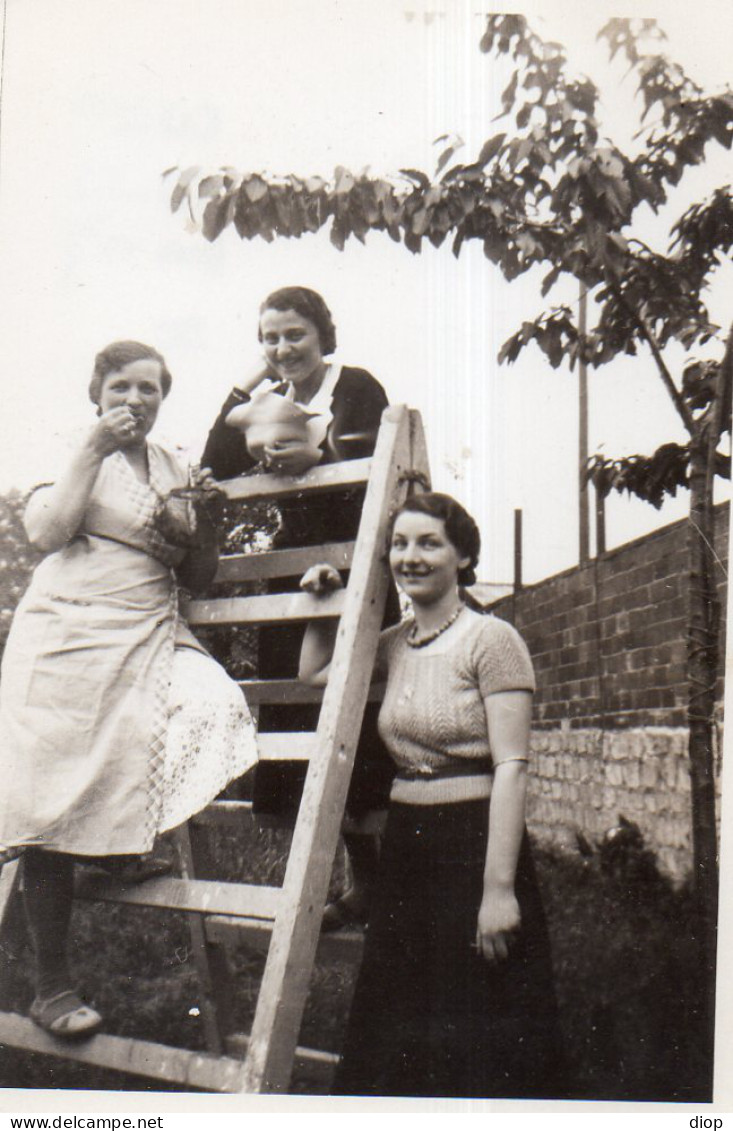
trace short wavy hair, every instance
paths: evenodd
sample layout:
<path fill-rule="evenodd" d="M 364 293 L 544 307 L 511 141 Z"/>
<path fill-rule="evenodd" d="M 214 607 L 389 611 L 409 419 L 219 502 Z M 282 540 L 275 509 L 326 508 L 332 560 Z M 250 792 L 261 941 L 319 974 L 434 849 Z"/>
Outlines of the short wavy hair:
<path fill-rule="evenodd" d="M 95 404 L 99 404 L 103 385 L 107 376 L 120 370 L 129 364 L 141 360 L 155 360 L 161 365 L 161 384 L 163 397 L 168 396 L 172 383 L 172 378 L 162 355 L 152 347 L 139 342 L 126 340 L 112 343 L 99 352 L 96 356 L 93 373 L 89 386 L 89 398 Z"/>
<path fill-rule="evenodd" d="M 403 513 L 420 513 L 441 520 L 444 524 L 446 535 L 460 557 L 469 559 L 469 564 L 458 571 L 458 584 L 463 587 L 474 585 L 476 581 L 475 569 L 479 560 L 481 544 L 480 533 L 476 522 L 460 503 L 449 495 L 436 492 L 426 492 L 411 494 L 391 517 L 389 532 L 390 542 L 396 520 Z"/>
<path fill-rule="evenodd" d="M 321 295 L 316 291 L 300 286 L 291 286 L 278 289 L 270 294 L 260 307 L 260 317 L 268 308 L 282 312 L 291 310 L 312 323 L 317 329 L 321 351 L 324 356 L 332 354 L 336 349 L 336 330 L 330 311 Z M 258 340 L 263 341 L 261 326 L 258 330 Z"/>

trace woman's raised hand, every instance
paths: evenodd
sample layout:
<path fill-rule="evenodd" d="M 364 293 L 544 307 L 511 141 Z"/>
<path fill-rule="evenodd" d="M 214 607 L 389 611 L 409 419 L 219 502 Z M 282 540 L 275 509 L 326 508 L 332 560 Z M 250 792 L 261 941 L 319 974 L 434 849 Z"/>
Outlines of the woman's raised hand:
<path fill-rule="evenodd" d="M 521 915 L 518 902 L 512 887 L 498 887 L 485 888 L 479 911 L 475 947 L 489 963 L 496 963 L 505 960 L 521 926 Z"/>
<path fill-rule="evenodd" d="M 338 589 L 343 588 L 343 581 L 338 571 L 332 566 L 327 563 L 320 563 L 309 568 L 300 580 L 300 588 L 304 591 L 316 596 L 324 596 Z"/>
<path fill-rule="evenodd" d="M 92 447 L 98 455 L 104 457 L 111 454 L 127 444 L 134 438 L 138 426 L 137 421 L 130 407 L 126 405 L 118 405 L 100 415 L 91 430 L 89 438 Z"/>
<path fill-rule="evenodd" d="M 264 358 L 260 358 L 257 362 L 250 366 L 243 376 L 235 383 L 234 388 L 240 392 L 246 394 L 250 393 L 267 378 L 271 375 L 270 370 Z"/>

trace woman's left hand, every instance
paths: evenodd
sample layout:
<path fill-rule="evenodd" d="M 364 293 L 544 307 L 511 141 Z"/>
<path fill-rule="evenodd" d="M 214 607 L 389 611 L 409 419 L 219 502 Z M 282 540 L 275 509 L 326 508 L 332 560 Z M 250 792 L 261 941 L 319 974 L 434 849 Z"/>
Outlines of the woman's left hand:
<path fill-rule="evenodd" d="M 276 473 L 291 476 L 295 476 L 303 474 L 319 462 L 322 455 L 320 449 L 304 444 L 290 443 L 276 444 L 269 446 L 265 446 L 263 462 L 268 469 Z"/>
<path fill-rule="evenodd" d="M 202 468 L 192 464 L 190 476 L 190 485 L 201 488 L 204 490 L 224 494 L 224 492 L 220 485 L 214 478 L 211 469 L 206 467 Z"/>
<path fill-rule="evenodd" d="M 476 944 L 477 949 L 489 963 L 505 961 L 521 925 L 521 915 L 518 902 L 513 890 L 509 888 L 485 888 L 479 911 L 477 927 Z"/>

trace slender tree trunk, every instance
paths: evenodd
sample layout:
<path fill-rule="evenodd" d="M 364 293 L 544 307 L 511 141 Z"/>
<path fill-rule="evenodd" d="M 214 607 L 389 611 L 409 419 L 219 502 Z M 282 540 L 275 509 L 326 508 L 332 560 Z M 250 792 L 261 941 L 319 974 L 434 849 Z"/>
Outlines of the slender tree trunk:
<path fill-rule="evenodd" d="M 688 636 L 688 686 L 689 763 L 691 779 L 692 833 L 695 890 L 699 912 L 701 959 L 706 981 L 705 1026 L 710 1042 L 713 1036 L 718 894 L 718 874 L 714 764 L 714 713 L 718 650 L 719 606 L 715 581 L 713 485 L 708 466 L 714 453 L 702 427 L 691 444 L 689 549 L 690 575 Z"/>

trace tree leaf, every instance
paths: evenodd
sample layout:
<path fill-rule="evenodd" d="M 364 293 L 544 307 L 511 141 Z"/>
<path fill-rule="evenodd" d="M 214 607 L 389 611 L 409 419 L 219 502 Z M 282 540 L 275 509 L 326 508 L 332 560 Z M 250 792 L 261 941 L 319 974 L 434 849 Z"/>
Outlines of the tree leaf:
<path fill-rule="evenodd" d="M 436 165 L 436 176 L 441 172 L 456 151 L 454 146 L 449 146 L 440 156 Z"/>
<path fill-rule="evenodd" d="M 400 174 L 419 185 L 421 188 L 426 189 L 430 186 L 430 178 L 424 173 L 418 170 L 410 169 L 400 169 Z"/>
<path fill-rule="evenodd" d="M 199 184 L 198 189 L 199 198 L 209 198 L 218 195 L 224 187 L 224 178 L 220 173 L 203 178 Z"/>
<path fill-rule="evenodd" d="M 510 110 L 515 100 L 519 76 L 519 71 L 514 71 L 511 79 L 501 96 L 501 100 L 506 113 Z"/>
<path fill-rule="evenodd" d="M 503 132 L 495 135 L 485 141 L 480 151 L 476 164 L 480 167 L 485 167 L 500 150 L 507 135 Z"/>
<path fill-rule="evenodd" d="M 228 221 L 229 202 L 227 198 L 217 198 L 209 201 L 204 210 L 202 220 L 202 230 L 205 237 L 209 242 L 213 242 L 221 233 L 226 226 Z"/>
<path fill-rule="evenodd" d="M 248 198 L 252 203 L 256 203 L 265 197 L 268 192 L 268 186 L 264 179 L 256 174 L 249 177 L 244 180 L 242 186 Z"/>
<path fill-rule="evenodd" d="M 190 185 L 192 181 L 200 171 L 200 166 L 191 166 L 181 173 L 175 186 L 171 196 L 171 210 L 174 214 L 179 208 L 184 199 L 187 197 Z"/>
<path fill-rule="evenodd" d="M 350 192 L 355 183 L 355 179 L 353 175 L 349 170 L 342 167 L 337 167 L 335 174 L 335 183 L 334 192 L 338 195 L 344 195 Z"/>

